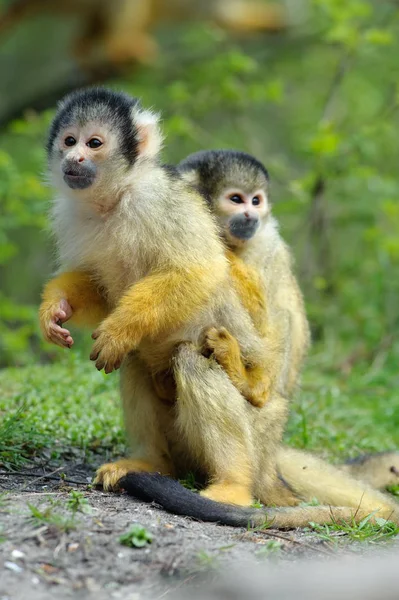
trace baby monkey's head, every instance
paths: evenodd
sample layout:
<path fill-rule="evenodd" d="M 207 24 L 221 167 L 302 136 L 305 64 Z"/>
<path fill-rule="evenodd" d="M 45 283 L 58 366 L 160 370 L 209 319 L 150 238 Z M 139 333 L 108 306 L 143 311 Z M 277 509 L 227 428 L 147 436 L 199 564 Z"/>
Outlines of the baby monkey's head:
<path fill-rule="evenodd" d="M 123 93 L 119 93 L 103 88 L 89 88 L 71 93 L 60 102 L 56 115 L 51 125 L 47 145 L 49 167 L 56 185 L 82 194 L 84 190 L 90 194 L 101 185 L 103 191 L 115 188 L 115 183 L 121 180 L 138 161 L 144 158 L 155 158 L 159 152 L 162 142 L 157 115 L 142 109 L 138 100 Z"/>
<path fill-rule="evenodd" d="M 268 180 L 268 173 L 264 166 L 252 156 L 243 152 L 229 150 L 200 151 L 189 156 L 180 163 L 178 168 L 184 178 L 197 187 L 205 197 L 211 208 L 212 212 L 216 215 L 224 237 L 231 247 L 243 246 L 253 238 L 259 230 L 261 223 L 265 221 L 270 212 L 270 207 L 267 196 Z"/>

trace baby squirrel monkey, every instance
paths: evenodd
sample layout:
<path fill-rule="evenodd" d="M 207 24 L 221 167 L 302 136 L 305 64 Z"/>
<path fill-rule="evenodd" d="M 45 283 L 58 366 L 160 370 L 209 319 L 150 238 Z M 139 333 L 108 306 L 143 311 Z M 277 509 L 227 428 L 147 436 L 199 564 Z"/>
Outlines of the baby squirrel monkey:
<path fill-rule="evenodd" d="M 226 245 L 232 280 L 242 303 L 249 313 L 258 332 L 267 344 L 269 349 L 266 370 L 270 388 L 274 383 L 283 395 L 290 396 L 297 382 L 299 372 L 309 347 L 310 335 L 301 292 L 292 270 L 290 252 L 280 236 L 276 220 L 272 216 L 269 195 L 269 175 L 263 164 L 247 153 L 231 150 L 211 150 L 194 153 L 183 160 L 177 167 L 184 177 L 204 195 L 212 212 L 216 217 L 220 232 Z M 224 367 L 240 391 L 240 381 L 245 380 L 245 366 L 237 360 L 239 356 L 237 344 L 230 334 L 225 333 L 222 340 L 215 331 L 207 342 L 219 363 Z M 263 406 L 262 395 L 257 392 L 256 385 L 261 386 L 265 372 L 258 368 L 259 383 L 253 378 L 251 382 L 258 406 Z"/>

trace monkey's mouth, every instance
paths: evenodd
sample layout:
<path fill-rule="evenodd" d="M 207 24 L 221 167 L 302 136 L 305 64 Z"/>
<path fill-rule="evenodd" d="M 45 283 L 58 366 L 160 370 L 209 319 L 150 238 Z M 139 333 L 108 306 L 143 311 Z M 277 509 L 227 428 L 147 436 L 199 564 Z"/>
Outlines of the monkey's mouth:
<path fill-rule="evenodd" d="M 85 174 L 79 174 L 71 170 L 65 172 L 63 178 L 66 184 L 72 189 L 84 189 L 90 187 L 94 182 L 95 178 L 93 175 Z"/>
<path fill-rule="evenodd" d="M 243 221 L 239 220 L 241 221 L 236 221 L 230 224 L 230 233 L 233 237 L 243 241 L 251 239 L 257 231 L 259 224 L 259 220 L 249 220 Z"/>

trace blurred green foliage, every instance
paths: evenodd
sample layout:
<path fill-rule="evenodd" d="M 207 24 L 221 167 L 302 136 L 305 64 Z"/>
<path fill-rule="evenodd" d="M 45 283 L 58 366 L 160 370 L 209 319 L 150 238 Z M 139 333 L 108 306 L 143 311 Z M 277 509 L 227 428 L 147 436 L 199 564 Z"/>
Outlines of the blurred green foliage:
<path fill-rule="evenodd" d="M 134 94 L 163 113 L 167 140 L 164 159 L 175 163 L 189 153 L 203 148 L 232 147 L 252 152 L 266 164 L 271 176 L 271 192 L 284 237 L 293 248 L 298 272 L 304 290 L 315 339 L 322 339 L 332 369 L 337 365 L 349 372 L 354 361 L 394 370 L 399 354 L 394 337 L 399 331 L 399 211 L 398 146 L 397 142 L 399 90 L 398 80 L 399 24 L 395 2 L 364 0 L 312 0 L 307 21 L 288 34 L 272 37 L 257 36 L 239 43 L 216 28 L 177 26 L 159 32 L 162 53 L 156 64 L 110 84 Z M 52 110 L 42 114 L 28 113 L 25 118 L 14 122 L 0 135 L 0 365 L 21 365 L 59 356 L 58 350 L 41 344 L 36 315 L 42 283 L 51 272 L 51 248 L 46 230 L 46 211 L 51 192 L 42 182 L 45 169 L 44 141 Z"/>

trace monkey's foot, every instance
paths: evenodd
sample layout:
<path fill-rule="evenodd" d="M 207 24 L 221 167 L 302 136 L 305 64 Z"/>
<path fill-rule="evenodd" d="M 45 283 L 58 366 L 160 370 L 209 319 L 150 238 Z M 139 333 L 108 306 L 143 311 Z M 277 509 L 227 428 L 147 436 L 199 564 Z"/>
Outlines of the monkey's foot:
<path fill-rule="evenodd" d="M 256 390 L 250 388 L 250 385 L 246 386 L 249 388 L 247 391 L 243 391 L 242 393 L 246 400 L 255 407 L 262 408 L 266 404 L 270 397 L 270 392 L 271 386 L 270 381 L 264 374 L 262 379 L 256 386 Z"/>
<path fill-rule="evenodd" d="M 218 482 L 210 485 L 200 493 L 204 496 L 212 500 L 223 503 L 244 506 L 250 506 L 252 503 L 252 496 L 250 491 L 247 486 L 240 484 L 228 482 Z"/>
<path fill-rule="evenodd" d="M 204 351 L 208 354 L 212 353 L 219 364 L 228 372 L 233 369 L 233 363 L 237 361 L 241 362 L 240 349 L 237 340 L 223 327 L 219 328 L 213 327 L 206 331 L 204 345 Z"/>
<path fill-rule="evenodd" d="M 119 491 L 118 481 L 130 472 L 156 472 L 158 469 L 148 462 L 140 459 L 122 459 L 113 463 L 108 463 L 104 464 L 97 470 L 96 475 L 93 481 L 93 485 L 101 485 L 105 491 Z"/>
<path fill-rule="evenodd" d="M 269 399 L 270 385 L 270 380 L 264 372 L 264 369 L 260 367 L 246 369 L 243 362 L 239 345 L 236 339 L 224 327 L 218 328 L 212 327 L 206 333 L 203 348 L 204 355 L 212 354 L 215 359 L 224 370 L 238 390 L 249 403 L 258 408 L 262 408 Z"/>

